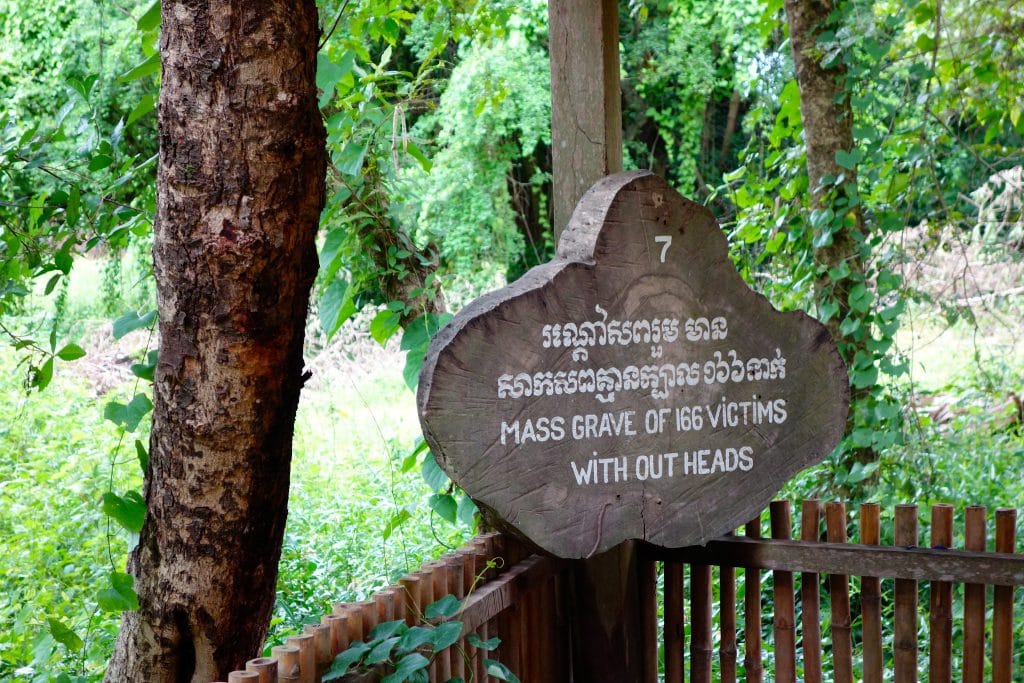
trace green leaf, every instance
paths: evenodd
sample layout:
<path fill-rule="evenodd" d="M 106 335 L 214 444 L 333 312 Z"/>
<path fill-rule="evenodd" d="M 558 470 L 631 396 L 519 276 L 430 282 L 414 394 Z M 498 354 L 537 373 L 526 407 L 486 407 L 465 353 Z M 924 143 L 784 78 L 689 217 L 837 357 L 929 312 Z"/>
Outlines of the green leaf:
<path fill-rule="evenodd" d="M 394 620 L 383 622 L 375 626 L 370 632 L 369 636 L 370 642 L 378 640 L 388 639 L 397 634 L 401 634 L 405 626 L 404 620 Z"/>
<path fill-rule="evenodd" d="M 826 322 L 839 312 L 839 304 L 834 301 L 825 301 L 818 304 L 818 313 L 821 322 Z"/>
<path fill-rule="evenodd" d="M 147 474 L 149 462 L 149 456 L 146 448 L 141 440 L 135 439 L 135 445 L 137 457 L 143 475 Z"/>
<path fill-rule="evenodd" d="M 103 494 L 102 510 L 122 527 L 133 533 L 139 533 L 143 527 L 146 511 L 146 506 L 141 494 L 135 491 L 128 492 L 122 497 L 113 492 L 108 491 Z"/>
<path fill-rule="evenodd" d="M 329 341 L 345 321 L 355 313 L 355 306 L 350 297 L 348 283 L 340 278 L 336 278 L 328 286 L 321 299 L 319 309 L 319 318 L 321 327 Z"/>
<path fill-rule="evenodd" d="M 97 597 L 98 606 L 105 611 L 112 612 L 133 611 L 139 609 L 138 598 L 134 588 L 134 579 L 130 575 L 116 571 L 110 573 L 111 586 L 98 592 Z"/>
<path fill-rule="evenodd" d="M 50 633 L 57 642 L 63 645 L 71 652 L 77 652 L 81 650 L 84 644 L 81 638 L 65 624 L 57 619 L 47 618 Z"/>
<path fill-rule="evenodd" d="M 848 303 L 852 309 L 861 313 L 867 313 L 870 309 L 871 304 L 873 300 L 873 293 L 866 287 L 864 283 L 858 283 L 851 288 L 848 298 Z"/>
<path fill-rule="evenodd" d="M 419 377 L 426 351 L 426 347 L 421 347 L 407 352 L 403 372 L 403 378 L 407 386 L 410 390 L 415 391 L 418 384 Z"/>
<path fill-rule="evenodd" d="M 333 662 L 331 666 L 322 678 L 323 681 L 331 681 L 341 679 L 347 672 L 351 665 L 360 660 L 371 649 L 370 645 L 361 641 L 357 641 L 350 645 L 348 649 L 338 655 Z"/>
<path fill-rule="evenodd" d="M 848 152 L 844 150 L 837 150 L 835 153 L 835 160 L 838 165 L 848 170 L 854 170 L 859 162 L 864 158 L 864 152 L 858 149 L 854 149 Z"/>
<path fill-rule="evenodd" d="M 138 329 L 150 327 L 158 315 L 156 310 L 151 310 L 140 316 L 134 311 L 128 311 L 113 322 L 113 334 L 114 338 L 119 340 L 129 333 Z"/>
<path fill-rule="evenodd" d="M 425 481 L 432 491 L 438 492 L 447 487 L 449 480 L 448 476 L 438 465 L 432 453 L 428 453 L 424 458 L 421 468 L 421 473 Z"/>
<path fill-rule="evenodd" d="M 387 541 L 391 536 L 395 530 L 411 517 L 411 514 L 408 509 L 403 508 L 393 513 L 383 531 L 383 540 Z"/>
<path fill-rule="evenodd" d="M 484 641 L 475 633 L 470 633 L 467 637 L 467 642 L 475 648 L 487 651 L 493 651 L 499 646 L 501 641 L 497 636 Z"/>
<path fill-rule="evenodd" d="M 415 626 L 407 630 L 400 639 L 396 647 L 397 654 L 405 654 L 420 647 L 431 640 L 431 634 L 433 630 L 431 627 Z"/>
<path fill-rule="evenodd" d="M 427 606 L 424 614 L 427 619 L 434 619 L 442 617 L 449 618 L 455 615 L 461 607 L 461 601 L 454 596 L 449 594 L 434 602 Z"/>
<path fill-rule="evenodd" d="M 126 125 L 130 125 L 142 117 L 154 110 L 156 106 L 156 101 L 155 96 L 151 93 L 145 93 L 140 99 L 127 118 Z"/>
<path fill-rule="evenodd" d="M 53 357 L 50 357 L 39 367 L 34 370 L 30 384 L 41 391 L 45 389 L 52 380 L 54 363 Z"/>
<path fill-rule="evenodd" d="M 466 526 L 472 528 L 475 526 L 478 509 L 475 503 L 468 494 L 463 493 L 459 500 L 458 505 L 457 518 Z"/>
<path fill-rule="evenodd" d="M 878 368 L 874 365 L 864 370 L 859 370 L 852 373 L 853 384 L 855 388 L 864 388 L 873 386 L 877 383 L 878 373 Z"/>
<path fill-rule="evenodd" d="M 418 146 L 411 141 L 409 141 L 405 148 L 409 155 L 413 157 L 421 166 L 424 171 L 428 173 L 432 170 L 432 163 L 424 154 Z"/>
<path fill-rule="evenodd" d="M 386 639 L 376 644 L 365 658 L 365 663 L 369 665 L 377 664 L 386 661 L 390 659 L 392 650 L 399 640 L 399 636 L 394 636 Z"/>
<path fill-rule="evenodd" d="M 429 661 L 419 653 L 411 653 L 402 658 L 395 667 L 395 672 L 381 679 L 381 683 L 401 683 L 407 679 L 410 675 L 429 666 Z"/>
<path fill-rule="evenodd" d="M 370 334 L 377 342 L 383 346 L 387 343 L 388 339 L 395 334 L 399 328 L 400 320 L 400 316 L 393 311 L 385 309 L 379 312 L 370 323 Z"/>
<path fill-rule="evenodd" d="M 104 417 L 115 424 L 123 427 L 129 432 L 134 432 L 143 418 L 152 410 L 152 403 L 146 394 L 136 394 L 128 405 L 113 401 L 107 403 L 104 410 Z"/>
<path fill-rule="evenodd" d="M 345 175 L 354 176 L 358 176 L 361 172 L 365 156 L 367 152 L 366 146 L 350 141 L 341 152 L 335 164 L 338 171 Z"/>
<path fill-rule="evenodd" d="M 155 0 L 137 22 L 137 27 L 139 31 L 148 32 L 158 28 L 160 24 L 160 11 L 161 7 L 160 0 Z"/>
<path fill-rule="evenodd" d="M 156 52 L 132 69 L 118 77 L 117 81 L 122 83 L 143 78 L 159 72 L 161 64 L 159 52 Z"/>
<path fill-rule="evenodd" d="M 508 669 L 507 666 L 495 660 L 485 659 L 484 661 L 487 675 L 509 683 L 521 683 L 517 676 Z"/>
<path fill-rule="evenodd" d="M 431 642 L 436 652 L 446 649 L 455 643 L 459 638 L 461 634 L 463 626 L 462 621 L 447 621 L 439 625 L 431 630 Z"/>
<path fill-rule="evenodd" d="M 452 495 L 445 493 L 435 493 L 430 496 L 428 500 L 428 506 L 438 514 L 443 519 L 453 524 L 456 522 L 457 508 L 457 503 Z"/>
<path fill-rule="evenodd" d="M 58 350 L 57 355 L 61 360 L 68 361 L 72 361 L 84 357 L 87 353 L 79 346 L 73 343 L 65 346 L 59 351 Z"/>

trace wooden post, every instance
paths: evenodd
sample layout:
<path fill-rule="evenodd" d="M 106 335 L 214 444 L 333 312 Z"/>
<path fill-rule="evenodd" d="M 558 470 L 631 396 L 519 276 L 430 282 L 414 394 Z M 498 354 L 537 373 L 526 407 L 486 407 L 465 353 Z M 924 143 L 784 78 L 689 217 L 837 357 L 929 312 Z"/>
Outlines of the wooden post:
<path fill-rule="evenodd" d="M 622 136 L 618 41 L 618 3 L 614 0 L 550 0 L 549 5 L 549 33 L 551 72 L 553 195 L 553 230 L 556 243 L 583 193 L 602 177 L 622 170 Z"/>
<path fill-rule="evenodd" d="M 549 9 L 552 115 L 552 139 L 554 235 L 556 242 L 583 193 L 600 178 L 622 170 L 622 140 L 618 42 L 618 3 L 614 0 L 550 0 Z M 568 611 L 573 644 L 573 680 L 582 683 L 611 681 L 643 681 L 643 628 L 637 554 L 633 543 L 625 543 L 594 558 L 578 562 L 572 571 L 573 585 L 567 593 L 571 601 Z"/>

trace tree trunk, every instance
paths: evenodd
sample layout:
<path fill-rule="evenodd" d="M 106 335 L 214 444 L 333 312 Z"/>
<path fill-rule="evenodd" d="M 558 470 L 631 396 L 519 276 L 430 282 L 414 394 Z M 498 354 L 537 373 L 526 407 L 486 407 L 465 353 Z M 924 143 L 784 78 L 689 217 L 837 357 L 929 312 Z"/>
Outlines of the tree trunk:
<path fill-rule="evenodd" d="M 857 170 L 840 166 L 836 159 L 837 152 L 852 152 L 854 148 L 852 107 L 846 87 L 847 69 L 840 59 L 827 68 L 821 64 L 821 52 L 817 45 L 818 38 L 823 32 L 837 28 L 829 18 L 835 7 L 831 0 L 784 0 L 790 35 L 790 40 L 800 94 L 800 104 L 806 147 L 806 160 L 813 205 L 821 209 L 828 208 L 834 196 L 822 184 L 823 177 L 845 175 L 842 193 L 851 198 L 857 195 Z M 826 324 L 850 367 L 858 350 L 865 349 L 866 334 L 860 342 L 840 333 L 840 322 L 850 314 L 849 291 L 855 281 L 849 277 L 833 282 L 827 274 L 828 269 L 846 262 L 851 274 L 863 281 L 864 263 L 858 248 L 858 237 L 864 236 L 865 226 L 861 210 L 858 206 L 850 210 L 844 207 L 836 211 L 837 215 L 852 214 L 853 225 L 833 232 L 832 243 L 816 252 L 816 260 L 823 270 L 816 283 L 819 303 L 827 291 L 840 309 Z M 871 449 L 859 449 L 854 458 L 863 462 L 877 460 L 877 454 Z M 853 391 L 853 400 L 864 399 L 869 395 L 870 387 Z"/>
<path fill-rule="evenodd" d="M 325 135 L 316 100 L 317 9 L 313 0 L 163 0 L 161 48 L 163 75 L 160 99 L 160 153 L 154 251 L 160 326 L 160 351 L 155 383 L 150 463 L 144 488 L 149 512 L 130 562 L 141 609 L 126 613 L 105 681 L 154 683 L 221 680 L 259 653 L 271 613 L 286 514 L 294 418 L 302 383 L 302 342 L 310 289 L 317 265 L 314 240 L 324 199 Z"/>

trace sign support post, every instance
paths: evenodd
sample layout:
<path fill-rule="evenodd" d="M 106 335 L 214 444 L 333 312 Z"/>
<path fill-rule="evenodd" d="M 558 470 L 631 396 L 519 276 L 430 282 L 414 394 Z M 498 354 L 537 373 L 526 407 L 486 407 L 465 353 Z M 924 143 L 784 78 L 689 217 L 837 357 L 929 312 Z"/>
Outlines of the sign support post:
<path fill-rule="evenodd" d="M 623 169 L 618 41 L 618 0 L 550 0 L 549 10 L 552 116 L 553 226 L 556 243 L 583 194 L 599 179 Z M 649 611 L 642 602 L 642 577 L 653 582 L 653 563 L 641 569 L 635 543 L 629 541 L 592 558 L 573 562 L 571 588 L 565 596 L 572 643 L 572 680 L 578 683 L 597 683 L 616 681 L 656 681 L 657 671 L 643 661 L 644 614 Z"/>

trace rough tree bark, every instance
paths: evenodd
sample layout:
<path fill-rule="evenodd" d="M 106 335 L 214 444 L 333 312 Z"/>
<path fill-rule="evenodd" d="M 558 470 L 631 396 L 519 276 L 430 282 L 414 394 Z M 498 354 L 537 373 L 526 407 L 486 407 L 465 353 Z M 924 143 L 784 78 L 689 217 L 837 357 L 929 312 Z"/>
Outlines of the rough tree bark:
<path fill-rule="evenodd" d="M 826 68 L 823 64 L 817 42 L 822 33 L 836 28 L 830 17 L 836 5 L 830 0 L 785 0 L 784 5 L 789 27 L 791 46 L 800 94 L 800 104 L 806 148 L 806 163 L 814 208 L 828 208 L 832 197 L 820 181 L 827 176 L 837 177 L 844 174 L 846 195 L 853 198 L 857 192 L 857 168 L 844 168 L 837 163 L 836 152 L 850 152 L 854 149 L 852 105 L 846 87 L 847 69 L 840 59 Z M 850 365 L 858 349 L 865 348 L 864 342 L 847 337 L 840 332 L 840 323 L 850 313 L 849 290 L 854 281 L 849 278 L 833 282 L 827 275 L 827 269 L 845 262 L 851 273 L 864 275 L 864 263 L 858 249 L 857 237 L 865 234 L 865 225 L 861 208 L 852 208 L 853 224 L 832 234 L 832 244 L 819 250 L 815 256 L 825 272 L 816 282 L 820 300 L 821 292 L 831 289 L 831 296 L 840 309 L 826 324 Z M 854 455 L 855 459 L 864 462 L 877 460 L 877 454 L 871 448 L 860 448 Z M 865 398 L 871 390 L 867 387 L 853 390 L 853 401 Z M 847 213 L 845 208 L 835 213 Z"/>
<path fill-rule="evenodd" d="M 154 252 L 160 326 L 160 352 L 156 375 L 150 461 L 145 487 L 148 511 L 137 548 L 130 554 L 129 569 L 135 575 L 140 609 L 126 614 L 105 681 L 149 683 L 226 680 L 228 673 L 258 653 L 269 621 L 286 516 L 294 416 L 302 383 L 302 342 L 310 289 L 316 270 L 315 235 L 324 199 L 325 135 L 316 100 L 317 9 L 313 0 L 163 0 L 161 37 L 160 154 Z"/>
<path fill-rule="evenodd" d="M 823 177 L 844 174 L 847 188 L 855 193 L 857 185 L 857 171 L 841 167 L 836 160 L 836 151 L 850 152 L 853 148 L 853 118 L 850 100 L 845 90 L 846 68 L 840 61 L 826 69 L 821 62 L 821 54 L 816 42 L 822 33 L 830 28 L 829 17 L 835 5 L 829 0 L 784 0 L 790 33 L 790 40 L 800 94 L 800 105 L 804 128 L 807 170 L 814 204 L 819 208 L 827 208 L 830 197 L 821 183 Z M 854 210 L 856 224 L 852 230 L 842 230 L 833 234 L 833 244 L 818 251 L 819 262 L 830 267 L 846 261 L 853 272 L 863 272 L 863 264 L 856 247 L 854 232 L 863 232 L 863 218 L 859 208 Z M 840 340 L 838 325 L 848 311 L 845 282 L 837 282 L 835 297 L 840 306 L 840 314 L 829 321 L 828 326 L 834 337 Z M 821 280 L 819 287 L 831 284 Z"/>

